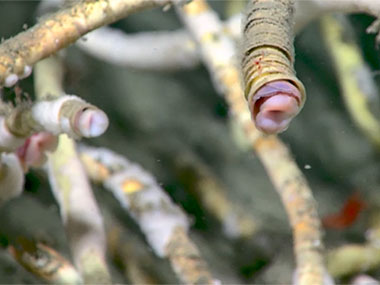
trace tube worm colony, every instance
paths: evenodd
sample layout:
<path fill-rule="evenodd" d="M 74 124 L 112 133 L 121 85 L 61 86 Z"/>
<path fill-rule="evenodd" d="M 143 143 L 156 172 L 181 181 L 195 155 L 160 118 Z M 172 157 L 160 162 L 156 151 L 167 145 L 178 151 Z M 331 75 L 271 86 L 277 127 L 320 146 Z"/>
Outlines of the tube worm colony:
<path fill-rule="evenodd" d="M 293 24 L 294 0 L 250 0 L 247 9 L 248 13 L 243 28 L 243 53 L 242 68 L 245 85 L 245 94 L 252 116 L 257 128 L 263 132 L 270 134 L 282 132 L 286 130 L 291 120 L 302 108 L 306 97 L 304 86 L 295 75 L 293 64 L 294 60 L 293 35 L 292 30 Z"/>

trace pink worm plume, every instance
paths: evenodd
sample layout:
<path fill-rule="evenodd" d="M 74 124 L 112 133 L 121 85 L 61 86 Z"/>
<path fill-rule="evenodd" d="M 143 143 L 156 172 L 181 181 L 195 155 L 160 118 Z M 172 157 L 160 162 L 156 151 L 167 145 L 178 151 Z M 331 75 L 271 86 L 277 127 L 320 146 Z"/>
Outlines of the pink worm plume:
<path fill-rule="evenodd" d="M 52 134 L 45 132 L 39 132 L 27 138 L 23 145 L 17 149 L 16 153 L 25 171 L 26 171 L 31 167 L 38 167 L 42 165 L 46 161 L 46 157 L 45 152 L 48 151 L 53 151 L 56 149 L 58 142 L 58 138 Z"/>
<path fill-rule="evenodd" d="M 296 116 L 300 110 L 302 100 L 300 92 L 293 84 L 288 81 L 282 80 L 267 83 L 256 92 L 250 104 L 250 108 L 252 116 L 257 128 L 261 131 L 268 134 L 274 134 L 282 132 L 287 129 L 292 118 Z"/>

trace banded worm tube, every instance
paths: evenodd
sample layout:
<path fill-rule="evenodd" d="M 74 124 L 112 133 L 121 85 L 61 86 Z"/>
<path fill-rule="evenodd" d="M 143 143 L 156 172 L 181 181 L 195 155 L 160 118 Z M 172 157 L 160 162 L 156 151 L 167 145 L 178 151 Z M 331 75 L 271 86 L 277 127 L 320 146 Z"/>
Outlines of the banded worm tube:
<path fill-rule="evenodd" d="M 271 134 L 279 133 L 285 131 L 293 117 L 297 115 L 304 105 L 305 97 L 305 89 L 301 81 L 296 77 L 293 65 L 294 61 L 293 31 L 294 0 L 249 0 L 247 9 L 248 13 L 243 28 L 243 49 L 242 70 L 244 78 L 245 88 L 245 94 L 252 116 L 257 128 L 264 133 Z"/>

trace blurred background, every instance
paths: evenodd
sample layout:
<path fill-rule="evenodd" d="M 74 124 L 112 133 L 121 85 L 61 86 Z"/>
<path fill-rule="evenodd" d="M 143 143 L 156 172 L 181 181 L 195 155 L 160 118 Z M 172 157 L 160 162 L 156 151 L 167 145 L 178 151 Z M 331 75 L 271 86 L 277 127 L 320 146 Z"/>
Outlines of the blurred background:
<path fill-rule="evenodd" d="M 291 232 L 284 209 L 260 162 L 231 121 L 227 104 L 214 88 L 207 70 L 202 64 L 193 69 L 170 72 L 151 72 L 111 65 L 86 54 L 75 46 L 67 48 L 65 89 L 68 94 L 75 94 L 104 110 L 110 118 L 110 127 L 102 137 L 84 141 L 89 145 L 106 147 L 125 156 L 151 172 L 176 203 L 184 209 L 192 222 L 190 236 L 200 249 L 216 278 L 225 283 L 290 283 L 294 265 Z M 356 216 L 341 226 L 327 221 L 324 236 L 326 249 L 330 250 L 349 243 L 364 243 L 371 215 L 380 205 L 380 163 L 379 150 L 357 128 L 345 107 L 337 74 L 319 22 L 311 22 L 295 39 L 297 75 L 305 85 L 307 92 L 307 102 L 301 113 L 293 121 L 287 131 L 280 136 L 293 152 L 294 158 L 307 178 L 316 199 L 320 216 L 328 221 L 332 214 L 340 214 L 347 201 L 356 200 L 361 206 Z M 32 170 L 27 176 L 24 195 L 9 202 L 0 209 L 0 240 L 3 248 L 0 252 L 0 283 L 41 283 L 12 259 L 5 249 L 7 245 L 14 243 L 19 235 L 25 235 L 49 245 L 69 258 L 67 242 L 60 220 L 58 207 L 50 191 L 46 175 L 40 170 Z M 176 283 L 167 262 L 154 257 L 137 227 L 112 196 L 100 187 L 93 186 L 98 202 L 109 217 L 122 225 L 152 263 L 148 266 L 158 283 Z M 38 1 L 0 1 L 0 37 L 6 39 L 35 24 Z M 375 36 L 366 34 L 365 30 L 375 19 L 365 15 L 350 15 L 348 19 L 350 34 L 358 46 L 370 70 L 369 76 L 377 89 L 380 83 L 380 56 L 375 44 Z M 183 27 L 172 8 L 164 13 L 160 8 L 133 15 L 112 25 L 128 33 L 138 33 L 142 31 L 174 31 Z M 216 187 L 238 221 L 245 221 L 237 225 L 210 203 L 205 203 L 202 196 L 207 187 Z M 209 1 L 224 21 L 237 9 L 229 1 Z M 123 283 L 129 282 L 122 268 L 110 253 L 110 263 L 114 282 Z M 21 89 L 33 97 L 33 78 L 29 77 L 20 83 Z M 379 95 L 371 98 L 375 116 Z M 375 269 L 373 276 L 380 278 L 380 271 Z M 214 181 L 208 184 L 199 181 Z M 363 86 L 369 83 L 363 79 Z M 243 3 L 234 4 L 243 7 Z"/>

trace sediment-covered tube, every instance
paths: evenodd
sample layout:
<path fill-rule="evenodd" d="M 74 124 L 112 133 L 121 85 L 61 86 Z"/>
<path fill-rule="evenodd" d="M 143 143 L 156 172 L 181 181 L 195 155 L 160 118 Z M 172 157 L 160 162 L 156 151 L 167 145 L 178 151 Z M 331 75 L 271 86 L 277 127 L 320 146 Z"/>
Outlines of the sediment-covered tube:
<path fill-rule="evenodd" d="M 245 86 L 245 94 L 252 116 L 257 128 L 266 133 L 278 133 L 286 130 L 291 120 L 302 109 L 305 99 L 305 90 L 301 81 L 296 77 L 293 65 L 294 61 L 293 34 L 292 30 L 293 26 L 294 0 L 250 0 L 247 9 L 248 12 L 243 27 L 243 51 L 242 68 Z"/>

